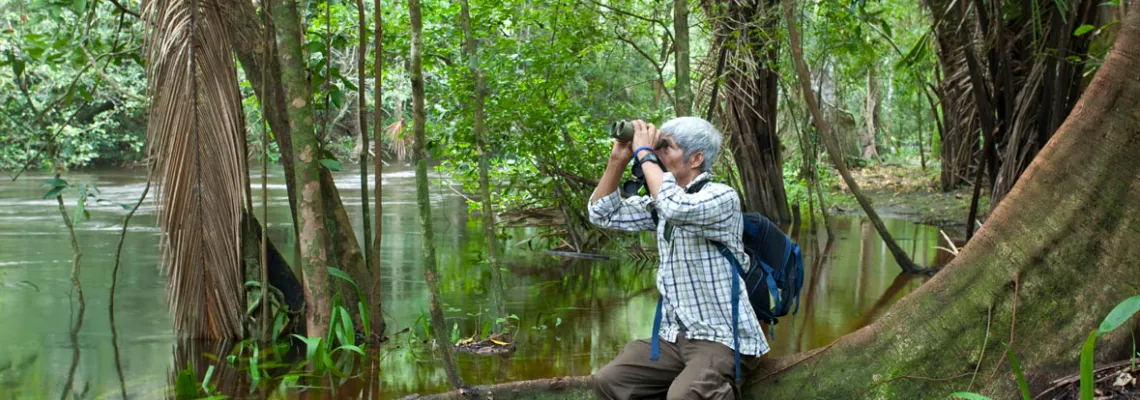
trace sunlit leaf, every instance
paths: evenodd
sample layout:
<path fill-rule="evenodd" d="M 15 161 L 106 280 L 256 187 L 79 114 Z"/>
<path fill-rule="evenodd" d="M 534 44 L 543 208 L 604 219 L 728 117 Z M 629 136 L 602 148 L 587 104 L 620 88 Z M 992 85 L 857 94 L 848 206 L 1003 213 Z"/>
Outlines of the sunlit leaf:
<path fill-rule="evenodd" d="M 1083 35 L 1096 29 L 1093 25 L 1084 24 L 1075 29 L 1073 33 L 1073 35 L 1078 37 Z"/>
<path fill-rule="evenodd" d="M 342 164 L 338 160 L 332 159 L 322 159 L 318 162 L 327 168 L 331 171 L 338 172 L 342 170 Z"/>
<path fill-rule="evenodd" d="M 1098 329 L 1098 334 L 1102 335 L 1110 332 L 1122 325 L 1132 317 L 1136 313 L 1140 310 L 1140 294 L 1127 299 L 1117 305 L 1104 319 Z"/>

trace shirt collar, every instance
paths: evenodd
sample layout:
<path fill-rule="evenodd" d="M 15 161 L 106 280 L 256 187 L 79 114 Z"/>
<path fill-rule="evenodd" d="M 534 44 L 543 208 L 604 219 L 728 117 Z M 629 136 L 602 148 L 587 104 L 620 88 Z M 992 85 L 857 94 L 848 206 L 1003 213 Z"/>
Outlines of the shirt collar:
<path fill-rule="evenodd" d="M 687 190 L 694 185 L 700 182 L 710 180 L 711 178 L 711 174 L 707 172 L 702 172 L 691 180 L 685 188 Z"/>

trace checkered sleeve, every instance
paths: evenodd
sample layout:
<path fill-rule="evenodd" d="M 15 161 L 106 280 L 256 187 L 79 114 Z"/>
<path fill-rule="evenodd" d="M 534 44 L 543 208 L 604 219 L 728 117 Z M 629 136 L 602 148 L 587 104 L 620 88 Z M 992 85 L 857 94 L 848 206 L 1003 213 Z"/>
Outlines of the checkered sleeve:
<path fill-rule="evenodd" d="M 656 207 L 660 216 L 671 222 L 678 227 L 716 241 L 726 241 L 730 230 L 735 223 L 735 219 L 739 219 L 740 204 L 736 192 L 728 186 L 714 183 L 695 193 L 687 193 L 677 183 L 672 173 L 665 173 L 660 188 Z"/>
<path fill-rule="evenodd" d="M 652 198 L 648 196 L 636 196 L 621 200 L 616 191 L 588 205 L 589 218 L 592 223 L 600 227 L 628 231 L 652 231 L 656 229 L 656 225 L 651 215 L 653 204 Z"/>

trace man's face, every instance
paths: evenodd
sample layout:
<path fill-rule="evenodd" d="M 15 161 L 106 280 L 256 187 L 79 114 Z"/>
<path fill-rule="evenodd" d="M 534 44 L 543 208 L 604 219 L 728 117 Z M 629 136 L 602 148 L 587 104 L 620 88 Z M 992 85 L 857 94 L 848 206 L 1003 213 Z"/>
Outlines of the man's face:
<path fill-rule="evenodd" d="M 655 151 L 668 171 L 673 173 L 675 178 L 679 181 L 688 181 L 688 179 L 696 176 L 696 173 L 692 167 L 686 164 L 690 164 L 695 154 L 690 156 L 690 160 L 684 160 L 684 151 L 678 147 L 674 139 L 673 135 L 663 133 L 661 139 L 669 145 L 655 149 Z"/>

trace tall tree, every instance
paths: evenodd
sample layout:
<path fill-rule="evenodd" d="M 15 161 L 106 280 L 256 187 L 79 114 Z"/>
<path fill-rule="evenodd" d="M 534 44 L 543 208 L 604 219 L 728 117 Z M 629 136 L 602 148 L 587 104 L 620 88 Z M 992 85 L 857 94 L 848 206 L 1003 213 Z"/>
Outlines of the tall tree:
<path fill-rule="evenodd" d="M 454 359 L 453 346 L 446 334 L 443 312 L 440 303 L 440 293 L 432 224 L 431 207 L 427 173 L 427 157 L 425 147 L 425 127 L 426 119 L 425 112 L 423 68 L 422 64 L 423 42 L 421 9 L 419 0 L 408 0 L 409 14 L 411 27 L 410 66 L 409 73 L 412 87 L 413 107 L 414 161 L 416 165 L 416 190 L 421 227 L 425 278 L 430 294 L 430 305 L 429 310 L 434 339 L 442 353 L 447 375 L 453 388 L 458 388 L 463 385 Z"/>
<path fill-rule="evenodd" d="M 272 8 L 277 40 L 281 77 L 288 99 L 287 111 L 292 129 L 295 175 L 299 182 L 298 200 L 301 261 L 307 304 L 307 334 L 311 337 L 323 337 L 327 334 L 330 314 L 330 299 L 328 281 L 329 256 L 327 247 L 330 243 L 328 233 L 325 227 L 325 209 L 322 203 L 320 148 L 314 129 L 311 86 L 305 76 L 304 58 L 301 51 L 303 39 L 295 0 L 277 0 Z"/>
<path fill-rule="evenodd" d="M 687 0 L 674 0 L 673 18 L 675 59 L 675 72 L 676 82 L 675 86 L 676 116 L 682 116 L 692 115 L 692 98 L 690 70 L 690 46 L 688 16 L 689 12 Z"/>
<path fill-rule="evenodd" d="M 380 317 L 373 320 L 374 331 L 382 338 L 387 326 L 382 314 L 381 289 L 381 267 L 383 215 L 382 200 L 382 160 L 383 148 L 379 132 L 382 125 L 382 108 L 383 54 L 383 16 L 381 0 L 374 0 L 375 25 L 374 50 L 374 78 L 375 84 L 373 124 L 375 135 L 375 156 L 374 161 L 375 179 L 375 234 L 373 243 L 364 243 L 372 246 L 374 257 L 371 274 L 372 289 L 369 303 L 377 310 L 374 314 Z"/>
<path fill-rule="evenodd" d="M 919 268 L 893 238 L 866 196 L 862 194 L 858 184 L 851 175 L 847 168 L 840 149 L 828 122 L 823 116 L 816 96 L 811 86 L 811 75 L 804 61 L 799 36 L 799 32 L 795 22 L 795 16 L 792 9 L 791 0 L 783 0 L 784 15 L 788 25 L 793 62 L 805 101 L 812 115 L 812 119 L 820 134 L 825 147 L 833 163 L 856 199 L 871 220 L 886 245 L 904 272 L 911 273 L 918 272 Z"/>
<path fill-rule="evenodd" d="M 779 19 L 773 11 L 774 0 L 733 0 L 726 3 L 705 0 L 702 5 L 713 27 L 713 41 L 715 48 L 727 47 L 727 60 L 722 87 L 724 112 L 721 119 L 740 175 L 744 210 L 759 211 L 775 221 L 792 222 L 784 187 L 779 139 L 776 132 L 778 74 L 776 70 L 779 44 L 775 39 Z"/>
<path fill-rule="evenodd" d="M 487 246 L 487 260 L 491 275 L 490 290 L 491 303 L 495 313 L 492 319 L 507 318 L 502 278 L 499 263 L 499 245 L 495 229 L 495 217 L 489 179 L 489 166 L 490 156 L 487 146 L 488 139 L 484 124 L 484 101 L 485 93 L 482 72 L 479 66 L 478 49 L 472 27 L 468 0 L 461 0 L 461 10 L 460 21 L 465 37 L 465 49 L 470 74 L 474 83 L 474 95 L 473 126 L 479 158 L 479 170 L 480 196 L 482 207 L 483 230 Z"/>
<path fill-rule="evenodd" d="M 299 233 L 297 195 L 299 191 L 295 176 L 295 158 L 287 155 L 294 154 L 293 129 L 287 110 L 287 95 L 282 81 L 281 64 L 278 60 L 281 53 L 276 46 L 268 46 L 264 43 L 273 37 L 276 25 L 271 18 L 263 27 L 259 22 L 252 2 L 237 0 L 217 0 L 222 2 L 228 23 L 221 26 L 230 30 L 234 50 L 258 98 L 262 113 L 271 128 L 279 150 L 285 156 L 281 158 L 295 231 Z M 348 273 L 356 282 L 368 282 L 372 280 L 363 260 L 363 255 L 349 218 L 329 170 L 321 166 L 319 176 L 321 201 L 326 217 L 327 234 L 331 240 L 328 249 L 334 265 Z M 358 301 L 356 290 L 347 282 L 339 279 L 331 283 L 336 292 L 342 295 L 346 304 L 354 304 Z M 372 293 L 373 285 L 363 285 L 359 288 L 365 292 L 365 298 L 380 298 Z M 360 315 L 353 309 L 354 326 L 362 327 Z M 374 304 L 372 321 L 383 320 L 375 316 L 380 310 L 378 303 Z"/>

